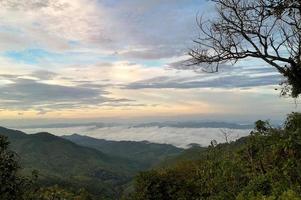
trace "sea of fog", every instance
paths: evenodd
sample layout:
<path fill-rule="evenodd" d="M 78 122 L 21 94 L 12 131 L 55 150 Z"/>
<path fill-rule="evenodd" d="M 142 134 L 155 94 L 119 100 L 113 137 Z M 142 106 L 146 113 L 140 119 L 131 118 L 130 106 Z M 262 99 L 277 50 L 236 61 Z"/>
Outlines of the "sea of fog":
<path fill-rule="evenodd" d="M 178 147 L 184 148 L 188 148 L 190 144 L 199 144 L 202 146 L 208 146 L 212 140 L 216 140 L 218 142 L 226 142 L 222 132 L 227 132 L 230 140 L 235 140 L 241 137 L 248 135 L 251 131 L 248 129 L 240 129 L 218 128 L 189 128 L 167 127 L 160 127 L 156 126 L 148 127 L 138 127 L 122 126 L 102 127 L 100 128 L 96 126 L 77 126 L 75 127 L 53 128 L 22 128 L 21 130 L 27 133 L 31 134 L 39 132 L 48 132 L 59 136 L 66 135 L 77 134 L 90 136 L 96 138 L 109 140 L 116 141 L 147 141 L 157 143 L 171 144 Z"/>

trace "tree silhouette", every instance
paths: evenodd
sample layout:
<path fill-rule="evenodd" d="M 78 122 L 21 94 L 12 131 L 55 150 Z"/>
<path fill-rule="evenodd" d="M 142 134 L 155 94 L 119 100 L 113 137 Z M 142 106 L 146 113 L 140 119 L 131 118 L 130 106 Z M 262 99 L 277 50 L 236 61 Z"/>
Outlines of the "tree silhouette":
<path fill-rule="evenodd" d="M 22 199 L 23 192 L 23 188 L 24 179 L 18 176 L 19 164 L 18 165 L 16 154 L 8 149 L 9 142 L 8 142 L 6 137 L 0 135 L 0 198 L 4 200 L 18 199 Z"/>
<path fill-rule="evenodd" d="M 217 15 L 215 19 L 203 20 L 202 18 L 198 20 L 198 25 L 201 31 L 201 36 L 193 41 L 198 45 L 189 52 L 191 58 L 188 65 L 200 65 L 204 71 L 211 72 L 217 72 L 220 64 L 228 62 L 234 63 L 242 59 L 249 57 L 261 59 L 271 66 L 277 69 L 279 73 L 285 77 L 285 81 L 281 83 L 282 87 L 281 95 L 289 95 L 293 97 L 298 97 L 301 92 L 301 0 L 210 0 L 216 3 Z"/>

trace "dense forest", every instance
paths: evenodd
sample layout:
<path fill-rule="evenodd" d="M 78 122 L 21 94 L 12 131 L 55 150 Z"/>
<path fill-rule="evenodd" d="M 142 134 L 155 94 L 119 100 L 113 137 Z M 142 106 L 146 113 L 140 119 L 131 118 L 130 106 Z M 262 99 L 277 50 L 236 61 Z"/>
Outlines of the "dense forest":
<path fill-rule="evenodd" d="M 167 158 L 168 157 L 177 155 L 184 150 L 170 145 L 145 142 L 139 142 L 125 141 L 121 142 L 102 140 L 74 134 L 74 135 L 60 137 L 44 132 L 33 134 L 29 134 L 19 131 L 0 127 L 0 135 L 2 135 L 3 153 L 6 155 L 11 154 L 11 160 L 15 162 L 16 170 L 20 167 L 18 174 L 31 178 L 34 171 L 34 182 L 38 185 L 46 187 L 51 187 L 51 191 L 64 188 L 64 190 L 79 191 L 83 188 L 94 197 L 97 199 L 112 199 L 119 198 L 123 190 L 128 187 L 127 185 L 139 171 L 143 171 L 151 168 Z M 7 167 L 11 164 L 6 163 Z M 4 158 L 3 165 L 6 162 Z"/>
<path fill-rule="evenodd" d="M 267 121 L 257 121 L 255 130 L 251 132 L 249 136 L 230 143 L 218 144 L 213 140 L 211 144 L 206 150 L 199 148 L 199 159 L 188 161 L 180 157 L 179 162 L 173 166 L 163 168 L 144 172 L 137 176 L 135 184 L 135 191 L 129 199 L 210 199 L 233 199 L 242 200 L 246 199 L 255 200 L 274 200 L 278 199 L 285 200 L 289 200 L 301 199 L 301 113 L 293 113 L 288 116 L 286 121 L 282 127 L 272 127 Z"/>
<path fill-rule="evenodd" d="M 20 138 L 26 138 L 26 142 L 36 148 L 40 145 L 45 146 L 34 134 L 35 144 L 21 132 L 2 128 L 3 135 L 12 134 L 13 142 L 11 146 L 6 136 L 0 136 L 0 171 L 1 199 L 6 200 L 16 199 L 47 200 L 59 200 L 120 199 L 134 200 L 161 199 L 232 199 L 241 200 L 245 199 L 254 200 L 294 200 L 301 199 L 301 113 L 291 113 L 287 118 L 282 127 L 273 127 L 266 121 L 256 121 L 254 130 L 249 136 L 230 142 L 219 144 L 214 140 L 207 148 L 195 146 L 185 150 L 153 144 L 143 148 L 156 149 L 152 152 L 166 152 L 166 158 L 151 166 L 147 163 L 146 171 L 137 173 L 144 169 L 141 167 L 131 174 L 139 174 L 134 177 L 130 175 L 130 169 L 136 168 L 133 164 L 123 169 L 126 173 L 122 174 L 122 169 L 117 170 L 112 169 L 110 174 L 109 168 L 103 168 L 101 178 L 95 175 L 89 176 L 83 172 L 87 170 L 82 162 L 77 164 L 81 169 L 75 172 L 78 176 L 72 174 L 72 161 L 65 161 L 65 164 L 69 162 L 69 169 L 53 169 L 42 167 L 39 159 L 35 159 L 35 165 L 27 165 L 30 160 L 26 161 L 11 149 L 17 150 L 16 146 L 23 142 Z M 84 147 L 61 138 L 44 133 L 37 135 L 43 139 L 47 135 L 47 143 L 49 143 L 49 137 L 64 144 L 60 148 L 67 146 L 72 149 L 82 148 L 83 152 L 90 151 L 88 155 L 93 155 L 99 153 L 96 149 Z M 103 160 L 97 166 L 125 166 L 124 159 L 110 158 L 100 153 L 100 158 L 95 157 L 90 158 L 84 162 L 100 162 L 97 158 Z M 94 145 L 103 148 L 100 144 L 105 141 L 90 138 L 86 138 L 86 147 L 92 140 Z M 60 156 L 48 153 L 56 156 L 56 159 L 63 158 L 68 158 L 67 151 L 63 149 Z M 70 138 L 75 140 L 82 136 L 74 135 Z M 53 163 L 49 162 L 45 165 L 56 167 Z M 130 151 L 136 151 L 126 148 L 130 157 Z M 112 192 L 118 188 L 118 194 Z M 19 144 L 15 141 L 18 136 Z M 45 179 L 52 180 L 45 183 Z M 26 157 L 31 154 L 22 154 Z M 140 148 L 142 144 L 136 143 Z M 127 164 L 132 163 L 127 159 Z M 99 192 L 95 192 L 99 186 Z M 120 147 L 121 143 L 115 144 Z M 94 182 L 95 188 L 91 187 Z M 26 167 L 24 171 L 23 163 Z"/>

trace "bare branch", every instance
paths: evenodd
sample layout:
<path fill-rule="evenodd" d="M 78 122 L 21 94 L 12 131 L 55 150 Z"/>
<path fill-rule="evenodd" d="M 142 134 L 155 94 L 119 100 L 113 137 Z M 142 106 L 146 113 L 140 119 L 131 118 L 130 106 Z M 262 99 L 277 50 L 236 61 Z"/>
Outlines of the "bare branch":
<path fill-rule="evenodd" d="M 188 53 L 192 57 L 189 61 L 190 65 L 197 65 L 202 67 L 204 71 L 217 72 L 220 64 L 228 62 L 236 63 L 239 60 L 249 57 L 260 59 L 264 61 L 275 68 L 287 79 L 285 87 L 287 93 L 289 87 L 291 97 L 298 97 L 301 91 L 301 1 L 297 0 L 211 0 L 216 3 L 218 17 L 214 20 L 203 20 L 203 17 L 196 21 L 202 35 L 194 41 L 197 46 Z"/>

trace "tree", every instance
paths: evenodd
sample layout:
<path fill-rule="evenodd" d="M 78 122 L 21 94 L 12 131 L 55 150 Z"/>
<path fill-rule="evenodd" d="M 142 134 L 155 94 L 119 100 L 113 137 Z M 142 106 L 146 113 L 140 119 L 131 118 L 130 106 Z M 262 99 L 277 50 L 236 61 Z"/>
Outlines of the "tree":
<path fill-rule="evenodd" d="M 28 183 L 28 180 L 18 175 L 18 171 L 20 167 L 18 163 L 17 156 L 16 154 L 8 149 L 9 143 L 6 137 L 0 135 L 0 199 L 3 200 L 23 199 L 24 193 L 26 191 Z"/>
<path fill-rule="evenodd" d="M 271 66 L 277 69 L 279 73 L 285 77 L 281 93 L 283 95 L 289 95 L 296 98 L 301 92 L 301 0 L 210 0 L 216 3 L 217 13 L 216 19 L 204 20 L 202 19 L 198 20 L 198 25 L 201 31 L 201 36 L 194 41 L 198 46 L 191 50 L 189 54 L 191 58 L 188 65 L 202 65 L 203 70 L 209 72 L 217 72 L 220 64 L 229 62 L 234 63 L 245 58 L 249 57 L 261 59 Z"/>
<path fill-rule="evenodd" d="M 76 192 L 69 191 L 64 188 L 61 188 L 57 186 L 47 187 L 41 187 L 37 182 L 38 174 L 37 170 L 32 172 L 32 177 L 26 177 L 21 175 L 20 172 L 21 167 L 20 167 L 17 154 L 9 149 L 9 142 L 5 136 L 0 135 L 0 199 L 3 200 L 91 200 L 92 198 L 90 194 L 86 190 L 82 189 Z"/>
<path fill-rule="evenodd" d="M 186 161 L 180 160 L 174 165 L 164 168 L 160 168 L 139 174 L 136 179 L 135 189 L 133 194 L 128 198 L 132 200 L 172 199 L 200 199 L 215 200 L 219 199 L 236 200 L 301 200 L 301 113 L 293 113 L 288 115 L 283 127 L 274 128 L 266 121 L 256 121 L 256 126 L 249 136 L 239 139 L 238 141 L 221 144 L 212 143 L 206 150 L 201 150 L 199 160 Z"/>
<path fill-rule="evenodd" d="M 39 200 L 92 200 L 92 198 L 90 194 L 84 189 L 81 189 L 75 192 L 74 191 L 70 191 L 65 188 L 54 185 L 55 186 L 45 187 L 41 187 L 38 192 L 37 190 L 36 197 L 36 199 Z"/>

